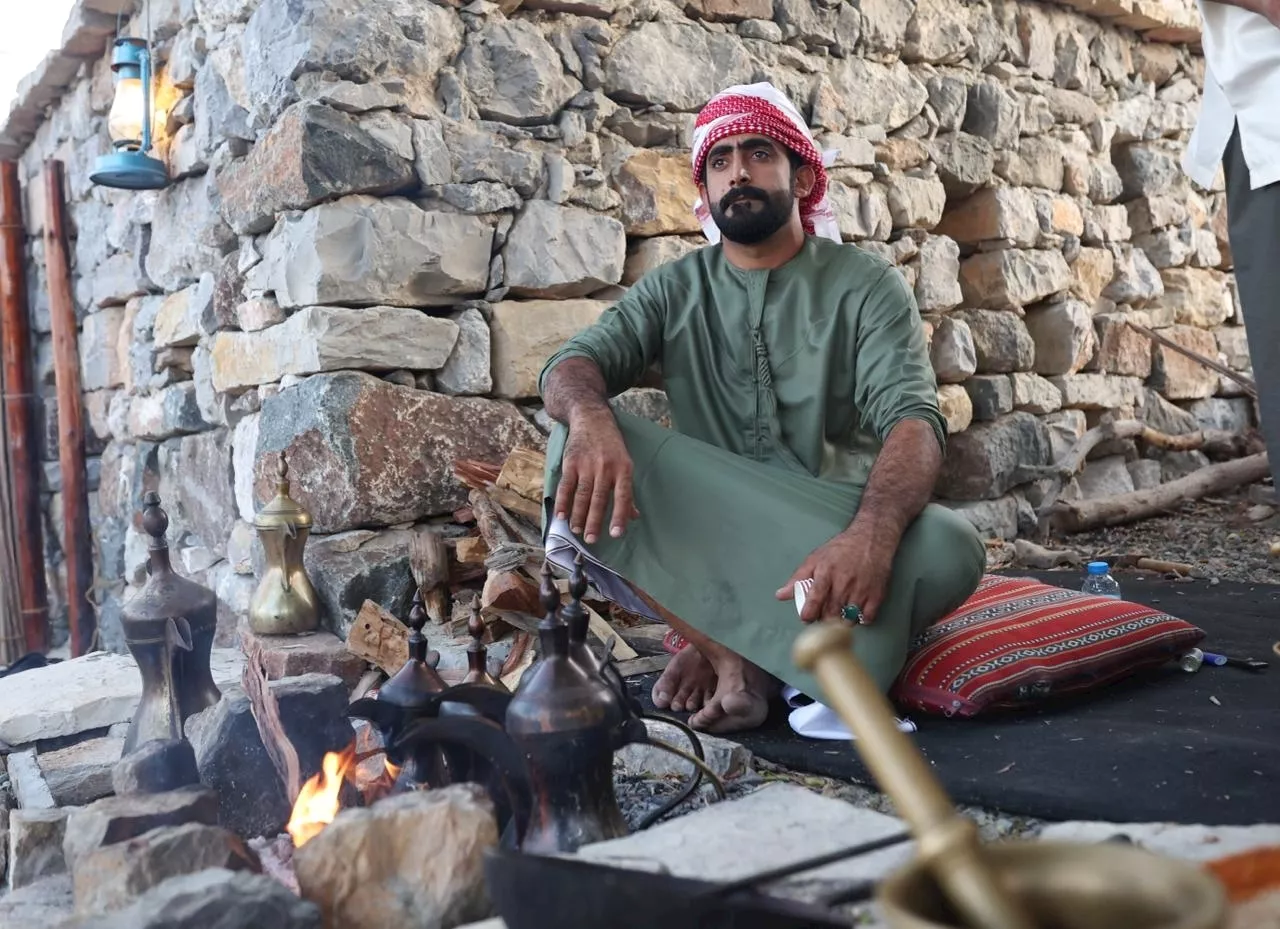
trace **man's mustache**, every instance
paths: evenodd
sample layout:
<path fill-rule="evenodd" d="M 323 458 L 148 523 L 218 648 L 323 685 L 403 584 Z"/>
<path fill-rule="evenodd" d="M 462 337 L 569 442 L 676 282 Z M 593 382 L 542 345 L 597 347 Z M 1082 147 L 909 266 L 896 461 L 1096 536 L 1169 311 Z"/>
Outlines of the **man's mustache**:
<path fill-rule="evenodd" d="M 721 198 L 720 207 L 724 211 L 732 204 L 744 199 L 757 199 L 764 202 L 768 202 L 769 196 L 767 192 L 760 188 L 752 187 L 740 187 L 730 191 Z"/>

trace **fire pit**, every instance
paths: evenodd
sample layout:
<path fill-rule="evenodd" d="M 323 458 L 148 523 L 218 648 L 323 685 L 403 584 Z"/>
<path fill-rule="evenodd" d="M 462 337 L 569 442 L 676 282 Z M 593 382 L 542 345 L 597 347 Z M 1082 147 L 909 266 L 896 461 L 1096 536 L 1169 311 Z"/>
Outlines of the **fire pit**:
<path fill-rule="evenodd" d="M 319 905 L 332 924 L 355 927 L 380 925 L 433 913 L 442 924 L 489 914 L 495 881 L 491 855 L 501 847 L 531 858 L 574 850 L 584 844 L 621 836 L 629 831 L 613 790 L 614 751 L 636 742 L 663 746 L 694 765 L 694 778 L 641 825 L 655 822 L 689 796 L 706 774 L 722 797 L 725 789 L 704 763 L 699 739 L 689 731 L 693 755 L 651 739 L 644 717 L 609 660 L 598 658 L 585 644 L 588 616 L 581 602 L 587 581 L 580 562 L 570 581 L 570 601 L 562 607 L 548 564 L 543 567 L 541 594 L 545 613 L 538 626 L 540 650 L 514 693 L 486 674 L 479 626 L 472 617 L 471 675 L 448 686 L 429 663 L 420 598 L 412 610 L 407 662 L 376 693 L 354 701 L 347 709 L 357 735 L 345 749 L 325 753 L 319 771 L 297 788 L 285 835 L 255 844 L 265 871 Z M 286 783 L 297 766 L 277 723 L 269 689 L 254 685 L 264 740 L 272 741 Z M 423 835 L 440 837 L 435 843 L 420 841 Z"/>

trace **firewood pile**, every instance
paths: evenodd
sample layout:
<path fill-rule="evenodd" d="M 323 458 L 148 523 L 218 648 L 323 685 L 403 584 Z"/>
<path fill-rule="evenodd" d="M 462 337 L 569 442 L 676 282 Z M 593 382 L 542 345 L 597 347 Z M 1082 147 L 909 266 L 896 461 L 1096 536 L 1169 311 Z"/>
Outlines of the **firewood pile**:
<path fill-rule="evenodd" d="M 484 643 L 503 657 L 494 661 L 491 670 L 512 690 L 536 656 L 536 630 L 543 613 L 539 591 L 545 551 L 542 545 L 541 514 L 546 456 L 533 448 L 516 447 L 502 463 L 464 459 L 455 460 L 452 473 L 468 490 L 468 504 L 453 513 L 454 522 L 469 532 L 453 539 L 425 529 L 416 537 L 411 554 L 412 571 L 428 619 L 424 632 L 434 649 L 467 638 L 469 620 L 476 607 L 485 627 Z M 590 630 L 595 647 L 612 640 L 612 655 L 625 675 L 661 668 L 668 656 L 654 654 L 667 628 L 613 608 L 590 589 L 584 602 L 590 613 Z M 377 603 L 365 601 L 347 640 L 347 648 L 386 675 L 394 674 L 408 658 L 409 626 Z M 464 669 L 441 666 L 437 670 L 450 683 L 460 680 Z M 558 572 L 557 585 L 563 598 L 567 593 L 568 579 Z M 373 686 L 379 671 L 371 672 L 369 686 Z"/>

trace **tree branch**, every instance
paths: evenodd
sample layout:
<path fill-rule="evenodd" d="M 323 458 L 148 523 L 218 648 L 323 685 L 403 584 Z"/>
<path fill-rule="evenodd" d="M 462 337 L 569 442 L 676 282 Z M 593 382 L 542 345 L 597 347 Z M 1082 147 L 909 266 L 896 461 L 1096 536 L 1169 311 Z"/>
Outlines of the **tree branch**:
<path fill-rule="evenodd" d="M 1262 479 L 1271 472 L 1266 452 L 1205 467 L 1182 478 L 1151 488 L 1099 499 L 1054 503 L 1049 514 L 1054 528 L 1067 533 L 1127 523 L 1168 512 L 1180 504 Z"/>

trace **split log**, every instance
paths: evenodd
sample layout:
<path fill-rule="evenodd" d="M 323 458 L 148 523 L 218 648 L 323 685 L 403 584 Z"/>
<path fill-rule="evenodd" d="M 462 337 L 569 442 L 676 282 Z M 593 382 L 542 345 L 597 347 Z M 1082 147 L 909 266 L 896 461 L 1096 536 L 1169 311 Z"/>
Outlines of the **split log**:
<path fill-rule="evenodd" d="M 498 675 L 499 679 L 510 691 L 514 692 L 518 686 L 523 675 L 536 659 L 535 636 L 529 632 L 518 631 L 516 635 L 512 648 Z"/>
<path fill-rule="evenodd" d="M 450 590 L 455 595 L 464 588 L 470 588 L 478 581 L 482 582 L 486 576 L 487 572 L 483 564 L 465 564 L 454 561 L 450 567 Z"/>
<path fill-rule="evenodd" d="M 490 499 L 511 511 L 536 522 L 541 522 L 541 477 L 531 497 L 526 495 L 529 483 L 527 473 L 533 453 L 515 455 L 522 449 L 518 449 L 508 458 L 511 468 L 504 482 L 503 476 L 505 465 L 501 468 L 486 462 L 464 459 L 455 460 L 453 467 L 455 477 L 474 493 L 478 491 L 487 495 Z M 471 502 L 474 509 L 474 495 Z"/>
<path fill-rule="evenodd" d="M 641 653 L 653 653 L 662 649 L 662 643 L 664 638 L 670 630 L 669 626 L 664 623 L 654 623 L 650 622 L 632 626 L 624 626 L 619 628 L 619 633 L 630 645 Z"/>
<path fill-rule="evenodd" d="M 453 465 L 453 473 L 460 482 L 472 490 L 483 490 L 495 483 L 501 471 L 501 467 L 487 462 L 465 459 L 457 459 Z"/>
<path fill-rule="evenodd" d="M 530 501 L 540 503 L 544 494 L 546 458 L 544 453 L 525 447 L 517 447 L 510 453 L 495 482 L 497 487 L 511 491 Z"/>
<path fill-rule="evenodd" d="M 348 634 L 346 645 L 349 652 L 392 675 L 408 660 L 408 640 L 410 632 L 407 626 L 372 600 L 365 600 Z"/>
<path fill-rule="evenodd" d="M 471 506 L 475 516 L 478 530 L 487 547 L 492 551 L 496 550 L 505 543 L 515 541 L 511 533 L 504 524 L 492 499 L 481 489 L 471 489 L 469 496 Z"/>
<path fill-rule="evenodd" d="M 482 564 L 491 552 L 482 537 L 467 537 L 458 539 L 455 546 L 455 557 L 458 562 L 464 564 Z"/>
<path fill-rule="evenodd" d="M 497 488 L 486 492 L 494 504 L 495 511 L 506 529 L 522 542 L 529 545 L 541 545 L 542 535 L 537 526 L 540 521 L 540 515 L 528 516 L 527 511 L 532 504 L 527 505 L 523 498 L 515 497 L 521 504 L 522 509 L 516 510 L 519 515 L 512 514 L 501 496 L 495 496 Z M 502 493 L 513 496 L 508 490 Z"/>
<path fill-rule="evenodd" d="M 609 623 L 598 613 L 588 605 L 584 604 L 589 616 L 589 632 L 602 642 L 607 642 L 612 637 L 614 642 L 611 652 L 612 657 L 620 661 L 634 660 L 640 656 Z"/>
<path fill-rule="evenodd" d="M 506 542 L 490 552 L 483 561 L 487 569 L 493 571 L 509 571 L 522 569 L 537 576 L 546 557 L 545 549 L 540 545 L 533 545 L 517 542 Z"/>
<path fill-rule="evenodd" d="M 421 528 L 412 535 L 410 546 L 410 565 L 415 584 L 422 597 L 424 609 L 433 623 L 444 623 L 449 618 L 447 585 L 449 577 L 448 555 L 442 536 L 437 532 Z"/>
<path fill-rule="evenodd" d="M 1257 391 L 1253 380 L 1191 349 L 1187 348 L 1148 328 L 1132 321 L 1127 321 L 1129 326 L 1152 340 L 1193 360 L 1241 385 L 1247 394 L 1253 398 L 1257 399 Z"/>
<path fill-rule="evenodd" d="M 301 786 L 300 762 L 296 749 L 284 730 L 277 701 L 270 688 L 262 654 L 262 646 L 256 638 L 249 638 L 243 650 L 246 658 L 241 677 L 242 685 L 249 702 L 251 711 L 264 747 L 281 780 L 290 805 L 296 802 Z"/>
<path fill-rule="evenodd" d="M 505 572 L 490 572 L 485 582 L 481 597 L 482 610 L 525 613 L 534 616 L 540 615 L 541 610 L 539 588 L 520 573 L 513 571 Z"/>
<path fill-rule="evenodd" d="M 623 678 L 633 677 L 665 669 L 673 656 L 668 653 L 655 655 L 638 658 L 618 663 L 615 668 Z"/>
<path fill-rule="evenodd" d="M 1183 503 L 1259 480 L 1270 474 L 1267 453 L 1256 455 L 1204 467 L 1182 478 L 1151 488 L 1104 498 L 1056 503 L 1048 514 L 1054 527 L 1060 531 L 1070 533 L 1101 527 L 1119 525 L 1166 513 Z"/>

